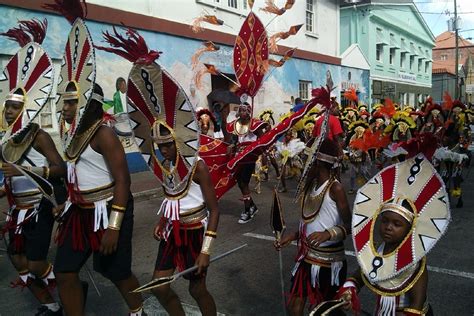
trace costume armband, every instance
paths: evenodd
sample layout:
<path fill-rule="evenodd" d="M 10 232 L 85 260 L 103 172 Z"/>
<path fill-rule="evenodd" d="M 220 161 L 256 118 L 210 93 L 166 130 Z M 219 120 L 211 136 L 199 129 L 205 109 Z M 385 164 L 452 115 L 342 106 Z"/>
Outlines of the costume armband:
<path fill-rule="evenodd" d="M 112 208 L 112 210 L 110 214 L 109 219 L 108 229 L 115 230 L 120 230 L 121 225 L 123 220 L 124 214 L 124 212 L 117 211 Z"/>
<path fill-rule="evenodd" d="M 215 237 L 210 237 L 212 236 L 205 235 L 203 241 L 201 251 L 201 253 L 205 254 L 210 255 L 211 251 L 211 247 L 213 240 L 214 242 Z"/>
<path fill-rule="evenodd" d="M 345 239 L 346 235 L 345 229 L 341 226 L 337 225 L 327 229 L 327 230 L 330 235 L 330 241 L 341 241 Z"/>

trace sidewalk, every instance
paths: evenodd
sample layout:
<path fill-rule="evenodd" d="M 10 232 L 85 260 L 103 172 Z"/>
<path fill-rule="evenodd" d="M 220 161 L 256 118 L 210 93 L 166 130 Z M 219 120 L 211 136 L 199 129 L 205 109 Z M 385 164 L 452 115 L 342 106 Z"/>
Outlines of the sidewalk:
<path fill-rule="evenodd" d="M 158 197 L 162 196 L 162 192 L 161 185 L 157 179 L 150 170 L 145 172 L 133 173 L 131 175 L 131 191 L 136 201 L 139 200 L 144 200 Z"/>

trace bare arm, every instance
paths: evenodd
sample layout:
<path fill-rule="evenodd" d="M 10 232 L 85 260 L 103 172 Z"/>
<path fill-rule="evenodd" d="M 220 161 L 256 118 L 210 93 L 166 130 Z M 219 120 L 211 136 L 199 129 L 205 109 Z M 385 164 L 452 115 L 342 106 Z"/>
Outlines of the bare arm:
<path fill-rule="evenodd" d="M 207 229 L 216 233 L 219 219 L 219 213 L 217 200 L 215 192 L 207 166 L 201 159 L 197 164 L 196 170 L 194 174 L 193 180 L 200 185 L 206 206 L 210 213 Z"/>
<path fill-rule="evenodd" d="M 34 142 L 33 147 L 38 151 L 44 156 L 45 156 L 49 164 L 49 178 L 54 179 L 62 178 L 66 176 L 66 165 L 58 152 L 56 147 L 50 135 L 43 130 L 39 130 Z"/>
<path fill-rule="evenodd" d="M 422 310 L 424 306 L 426 299 L 427 295 L 426 294 L 428 283 L 428 275 L 427 270 L 425 265 L 425 268 L 422 274 L 418 280 L 412 288 L 408 291 L 409 301 L 409 307 L 418 310 Z"/>
<path fill-rule="evenodd" d="M 219 218 L 219 214 L 217 200 L 215 192 L 207 166 L 201 159 L 197 164 L 193 179 L 197 183 L 199 184 L 203 195 L 206 206 L 210 213 L 207 229 L 209 231 L 216 232 L 218 224 Z M 201 251 L 201 252 L 196 259 L 195 265 L 198 266 L 198 270 L 196 274 L 200 274 L 206 270 L 210 263 L 209 254 Z M 205 238 L 209 238 L 214 239 L 214 237 L 208 237 L 206 234 Z"/>
<path fill-rule="evenodd" d="M 130 185 L 131 183 L 130 176 L 124 150 L 122 145 L 118 138 L 111 128 L 105 126 L 101 126 L 91 141 L 91 145 L 94 150 L 103 155 L 115 182 L 114 189 L 114 193 L 112 202 L 114 205 L 126 207 L 130 191 Z"/>
<path fill-rule="evenodd" d="M 347 198 L 346 194 L 343 187 L 341 183 L 337 182 L 334 182 L 330 190 L 330 196 L 336 203 L 339 214 L 341 216 L 345 230 L 349 235 L 351 231 L 351 221 L 352 215 Z"/>

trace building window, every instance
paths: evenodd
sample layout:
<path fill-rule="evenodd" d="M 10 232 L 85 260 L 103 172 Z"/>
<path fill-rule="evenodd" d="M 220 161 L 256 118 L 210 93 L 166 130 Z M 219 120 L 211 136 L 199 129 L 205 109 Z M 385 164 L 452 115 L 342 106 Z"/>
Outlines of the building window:
<path fill-rule="evenodd" d="M 406 53 L 404 52 L 403 51 L 400 55 L 400 68 L 402 68 L 402 69 L 406 67 Z"/>
<path fill-rule="evenodd" d="M 429 69 L 429 61 L 425 62 L 425 73 L 428 73 Z"/>
<path fill-rule="evenodd" d="M 396 49 L 392 47 L 391 49 L 390 47 L 389 60 L 390 64 L 392 65 L 394 64 Z"/>
<path fill-rule="evenodd" d="M 220 9 L 226 11 L 240 14 L 240 12 L 242 12 L 247 9 L 247 0 L 194 0 L 198 3 L 201 3 L 208 6 L 214 7 L 214 9 Z M 245 14 L 247 13 L 246 11 Z"/>
<path fill-rule="evenodd" d="M 383 56 L 383 45 L 381 44 L 376 44 L 376 60 L 380 62 L 382 62 Z"/>
<path fill-rule="evenodd" d="M 411 55 L 410 57 L 409 66 L 409 70 L 412 71 L 414 70 L 414 64 L 415 56 Z"/>
<path fill-rule="evenodd" d="M 440 57 L 441 60 L 443 61 L 447 60 L 447 54 L 442 54 Z"/>
<path fill-rule="evenodd" d="M 306 31 L 308 32 L 315 33 L 315 0 L 306 0 Z"/>
<path fill-rule="evenodd" d="M 422 71 L 422 59 L 418 59 L 418 72 L 421 73 Z"/>
<path fill-rule="evenodd" d="M 311 83 L 311 81 L 306 81 L 300 80 L 299 83 L 299 96 L 302 100 L 306 100 L 305 101 L 310 99 Z"/>

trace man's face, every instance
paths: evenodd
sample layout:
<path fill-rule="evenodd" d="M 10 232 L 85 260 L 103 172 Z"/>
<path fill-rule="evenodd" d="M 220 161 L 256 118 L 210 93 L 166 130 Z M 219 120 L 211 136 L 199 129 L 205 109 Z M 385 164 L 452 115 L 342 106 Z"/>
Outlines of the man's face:
<path fill-rule="evenodd" d="M 72 99 L 74 100 L 65 100 L 63 105 L 62 112 L 64 119 L 68 124 L 71 124 L 74 120 L 76 113 L 78 104 L 78 100 L 76 99 Z"/>
<path fill-rule="evenodd" d="M 23 108 L 23 102 L 15 101 L 7 101 L 5 104 L 5 119 L 8 124 L 9 125 L 13 124 L 17 118 L 21 113 Z"/>
<path fill-rule="evenodd" d="M 240 107 L 238 111 L 239 115 L 240 118 L 245 120 L 250 118 L 250 115 L 246 108 L 242 107 Z"/>

